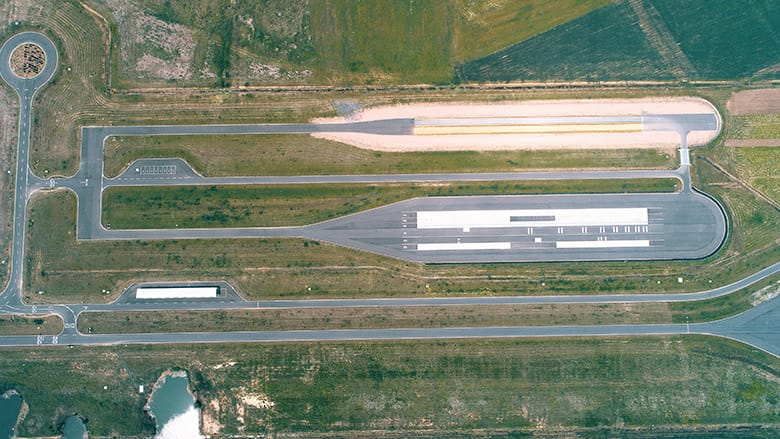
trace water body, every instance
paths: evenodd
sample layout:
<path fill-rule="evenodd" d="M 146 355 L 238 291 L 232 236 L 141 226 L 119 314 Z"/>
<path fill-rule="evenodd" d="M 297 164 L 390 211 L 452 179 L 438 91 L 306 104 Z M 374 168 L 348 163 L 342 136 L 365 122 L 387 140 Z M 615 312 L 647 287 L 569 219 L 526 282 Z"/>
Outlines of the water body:
<path fill-rule="evenodd" d="M 9 391 L 0 396 L 0 439 L 8 439 L 12 437 L 23 402 L 21 396 L 15 391 Z"/>
<path fill-rule="evenodd" d="M 87 430 L 86 426 L 80 417 L 76 416 L 71 416 L 66 419 L 62 429 L 63 439 L 85 439 L 88 437 Z"/>
<path fill-rule="evenodd" d="M 162 378 L 162 383 L 159 382 L 153 393 L 148 407 L 150 412 L 155 419 L 158 433 L 156 437 L 161 439 L 176 438 L 201 438 L 199 431 L 199 412 L 195 407 L 195 399 L 188 388 L 189 381 L 185 372 L 174 372 Z"/>

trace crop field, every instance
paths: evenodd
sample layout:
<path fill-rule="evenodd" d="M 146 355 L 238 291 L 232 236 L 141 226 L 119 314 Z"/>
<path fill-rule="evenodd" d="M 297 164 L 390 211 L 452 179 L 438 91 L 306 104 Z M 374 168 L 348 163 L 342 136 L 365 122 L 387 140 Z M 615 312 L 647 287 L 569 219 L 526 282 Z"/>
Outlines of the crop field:
<path fill-rule="evenodd" d="M 651 192 L 672 192 L 679 189 L 679 179 L 663 179 L 555 181 L 461 183 L 362 185 L 353 184 L 331 185 L 209 186 L 127 187 L 111 187 L 104 192 L 102 222 L 114 229 L 195 227 L 248 227 L 306 225 L 416 197 L 495 194 L 564 193 Z"/>
<path fill-rule="evenodd" d="M 698 0 L 681 3 L 675 0 L 652 0 L 644 2 L 654 5 L 663 22 L 695 69 L 693 77 L 713 79 L 732 79 L 756 77 L 763 78 L 777 78 L 780 73 L 780 29 L 776 26 L 780 19 L 780 6 L 776 2 L 757 0 L 751 0 L 744 2 L 735 2 L 727 0 Z"/>
<path fill-rule="evenodd" d="M 634 11 L 625 0 L 597 10 L 523 42 L 511 46 L 483 58 L 468 62 L 458 67 L 456 75 L 463 81 L 559 80 L 654 79 L 667 79 L 671 77 L 665 70 L 662 58 L 652 47 L 637 24 L 638 20 Z"/>
<path fill-rule="evenodd" d="M 780 41 L 776 24 L 780 19 L 780 7 L 776 3 L 757 0 L 746 2 L 696 0 L 683 3 L 673 0 L 623 0 L 556 27 L 549 31 L 480 59 L 468 62 L 458 68 L 457 77 L 470 81 L 546 80 L 585 80 L 668 79 L 673 78 L 702 79 L 777 78 L 779 73 Z"/>
<path fill-rule="evenodd" d="M 779 260 L 780 248 L 775 243 L 780 220 L 772 208 L 739 186 L 705 186 L 734 212 L 731 219 L 733 226 L 728 243 L 717 255 L 700 261 L 680 262 L 668 261 L 640 262 L 509 264 L 422 265 L 391 259 L 315 241 L 295 239 L 180 240 L 99 242 L 76 242 L 75 237 L 75 197 L 65 191 L 37 196 L 30 204 L 25 290 L 44 293 L 26 295 L 26 300 L 37 303 L 101 302 L 117 296 L 130 282 L 193 279 L 231 281 L 247 298 L 399 296 L 470 294 L 506 294 L 511 295 L 621 293 L 626 292 L 679 292 L 705 289 L 728 283 Z M 685 277 L 685 284 L 676 283 L 677 276 Z"/>
<path fill-rule="evenodd" d="M 730 137 L 738 139 L 776 139 L 780 138 L 780 114 L 755 114 L 749 115 L 732 116 L 730 123 Z"/>
<path fill-rule="evenodd" d="M 150 388 L 162 372 L 174 366 L 188 371 L 200 405 L 220 426 L 220 434 L 297 434 L 333 431 L 350 438 L 402 429 L 407 436 L 418 431 L 424 437 L 463 437 L 465 429 L 497 429 L 521 435 L 553 431 L 564 432 L 596 427 L 619 430 L 623 428 L 685 429 L 694 424 L 714 429 L 713 435 L 731 436 L 722 424 L 747 424 L 755 436 L 771 437 L 777 430 L 779 360 L 731 341 L 699 336 L 583 339 L 428 341 L 419 342 L 220 345 L 141 346 L 58 349 L 3 349 L 0 359 L 0 383 L 14 383 L 31 408 L 18 433 L 23 436 L 54 435 L 55 419 L 73 412 L 88 415 L 90 436 L 126 436 L 151 433 L 154 426 L 142 410 L 146 395 L 136 392 L 139 385 Z M 246 403 L 251 395 L 270 402 L 273 407 L 257 408 Z M 50 377 L 46 380 L 29 380 L 30 376 Z"/>
<path fill-rule="evenodd" d="M 741 159 L 741 163 L 737 165 L 738 173 L 743 176 L 748 183 L 756 189 L 780 205 L 780 150 L 776 147 L 751 147 L 740 149 L 737 154 Z"/>
<path fill-rule="evenodd" d="M 468 0 L 461 2 L 454 2 L 461 17 L 461 25 L 453 40 L 455 61 L 460 62 L 481 58 L 486 55 L 535 36 L 601 7 L 609 5 L 615 0 L 559 0 L 553 3 L 545 0 L 512 0 L 498 2 Z"/>
<path fill-rule="evenodd" d="M 115 177 L 134 160 L 140 158 L 183 158 L 198 172 L 206 176 L 307 175 L 472 172 L 494 172 L 536 169 L 560 169 L 675 168 L 678 163 L 676 155 L 666 150 L 646 149 L 567 150 L 497 151 L 476 152 L 472 151 L 430 152 L 382 152 L 372 151 L 337 142 L 301 135 L 204 135 L 200 136 L 142 136 L 112 137 L 106 140 L 104 172 L 109 177 Z"/>
<path fill-rule="evenodd" d="M 750 186 L 774 202 L 780 205 L 780 177 L 777 172 L 780 168 L 780 148 L 773 146 L 776 139 L 780 139 L 780 114 L 755 114 L 730 117 L 725 125 L 725 141 L 719 141 L 711 147 L 711 155 L 713 160 L 725 168 L 743 183 Z M 738 141 L 749 141 L 751 146 L 742 147 L 728 146 L 732 138 Z"/>

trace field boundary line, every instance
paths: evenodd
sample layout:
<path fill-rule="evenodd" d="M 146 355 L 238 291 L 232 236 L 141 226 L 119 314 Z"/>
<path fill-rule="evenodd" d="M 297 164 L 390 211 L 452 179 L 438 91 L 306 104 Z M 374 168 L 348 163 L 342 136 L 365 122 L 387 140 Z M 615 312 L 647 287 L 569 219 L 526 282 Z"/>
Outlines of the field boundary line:
<path fill-rule="evenodd" d="M 678 43 L 664 23 L 655 7 L 651 3 L 646 3 L 642 0 L 629 0 L 630 5 L 636 14 L 639 21 L 639 26 L 650 44 L 662 58 L 671 72 L 681 78 L 685 78 L 696 75 L 696 70 L 681 50 Z"/>
<path fill-rule="evenodd" d="M 775 202 L 769 198 L 759 191 L 755 189 L 747 183 L 726 170 L 724 167 L 717 163 L 706 157 L 702 157 L 701 159 L 712 165 L 714 167 L 727 176 L 732 180 L 772 206 L 775 210 L 780 211 L 780 205 Z"/>

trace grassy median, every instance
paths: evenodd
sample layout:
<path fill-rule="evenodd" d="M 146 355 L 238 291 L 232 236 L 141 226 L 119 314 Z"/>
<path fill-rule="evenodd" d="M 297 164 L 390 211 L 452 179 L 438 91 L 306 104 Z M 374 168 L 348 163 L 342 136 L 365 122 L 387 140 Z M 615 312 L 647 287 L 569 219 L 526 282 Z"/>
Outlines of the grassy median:
<path fill-rule="evenodd" d="M 385 152 L 372 151 L 337 142 L 312 137 L 308 135 L 201 135 L 197 136 L 120 136 L 108 138 L 105 143 L 104 172 L 108 177 L 115 177 L 136 158 L 184 158 L 197 171 L 206 176 L 305 175 L 475 172 L 503 172 L 536 169 L 604 169 L 675 168 L 679 162 L 676 156 L 668 150 L 646 149 L 590 149 L 501 151 Z"/>
<path fill-rule="evenodd" d="M 512 194 L 657 192 L 672 192 L 679 189 L 679 179 L 661 179 L 599 180 L 577 180 L 510 182 L 503 181 L 470 183 L 449 182 L 426 184 L 386 184 L 376 185 L 354 184 L 238 186 L 193 186 L 111 187 L 104 192 L 102 222 L 114 229 L 133 228 L 216 227 L 277 226 L 306 225 L 416 197 L 433 196 Z"/>
<path fill-rule="evenodd" d="M 445 306 L 361 308 L 328 308 L 162 311 L 84 312 L 78 318 L 78 330 L 85 333 L 130 333 L 232 331 L 239 329 L 249 331 L 320 329 L 485 326 L 529 326 L 686 323 L 706 322 L 733 316 L 759 304 L 780 293 L 780 275 L 775 275 L 729 295 L 713 299 L 685 302 L 572 304 Z"/>
<path fill-rule="evenodd" d="M 10 315 L 0 315 L 0 335 L 57 335 L 63 330 L 63 321 L 59 316 L 53 315 L 30 316 Z"/>
<path fill-rule="evenodd" d="M 668 303 L 673 323 L 698 322 L 704 322 L 722 319 L 744 312 L 777 295 L 780 290 L 780 274 L 776 274 L 731 294 L 712 299 L 697 301 Z"/>
<path fill-rule="evenodd" d="M 517 305 L 439 306 L 363 308 L 252 309 L 246 310 L 196 311 L 87 312 L 80 315 L 78 325 L 80 332 L 103 333 L 233 331 L 237 329 L 250 331 L 316 329 L 387 328 L 422 327 L 512 326 L 586 325 L 607 324 L 662 323 L 671 321 L 671 315 L 666 303 L 648 303 L 644 304 L 565 304 Z"/>

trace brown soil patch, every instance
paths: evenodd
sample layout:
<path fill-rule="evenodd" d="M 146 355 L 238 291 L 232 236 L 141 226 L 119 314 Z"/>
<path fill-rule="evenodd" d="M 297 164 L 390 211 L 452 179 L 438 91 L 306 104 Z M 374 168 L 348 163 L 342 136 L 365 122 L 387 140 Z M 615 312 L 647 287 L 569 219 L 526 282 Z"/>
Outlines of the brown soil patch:
<path fill-rule="evenodd" d="M 728 147 L 780 147 L 780 139 L 727 139 L 724 144 Z"/>
<path fill-rule="evenodd" d="M 30 43 L 26 44 L 22 44 L 13 51 L 10 62 L 11 68 L 16 75 L 23 78 L 31 78 L 40 74 L 44 67 L 46 62 L 45 54 L 42 48 L 35 44 Z"/>
<path fill-rule="evenodd" d="M 774 113 L 780 113 L 780 89 L 759 89 L 755 90 L 748 90 L 737 93 L 731 97 L 727 103 L 727 109 L 730 114 L 735 115 L 753 114 Z"/>

